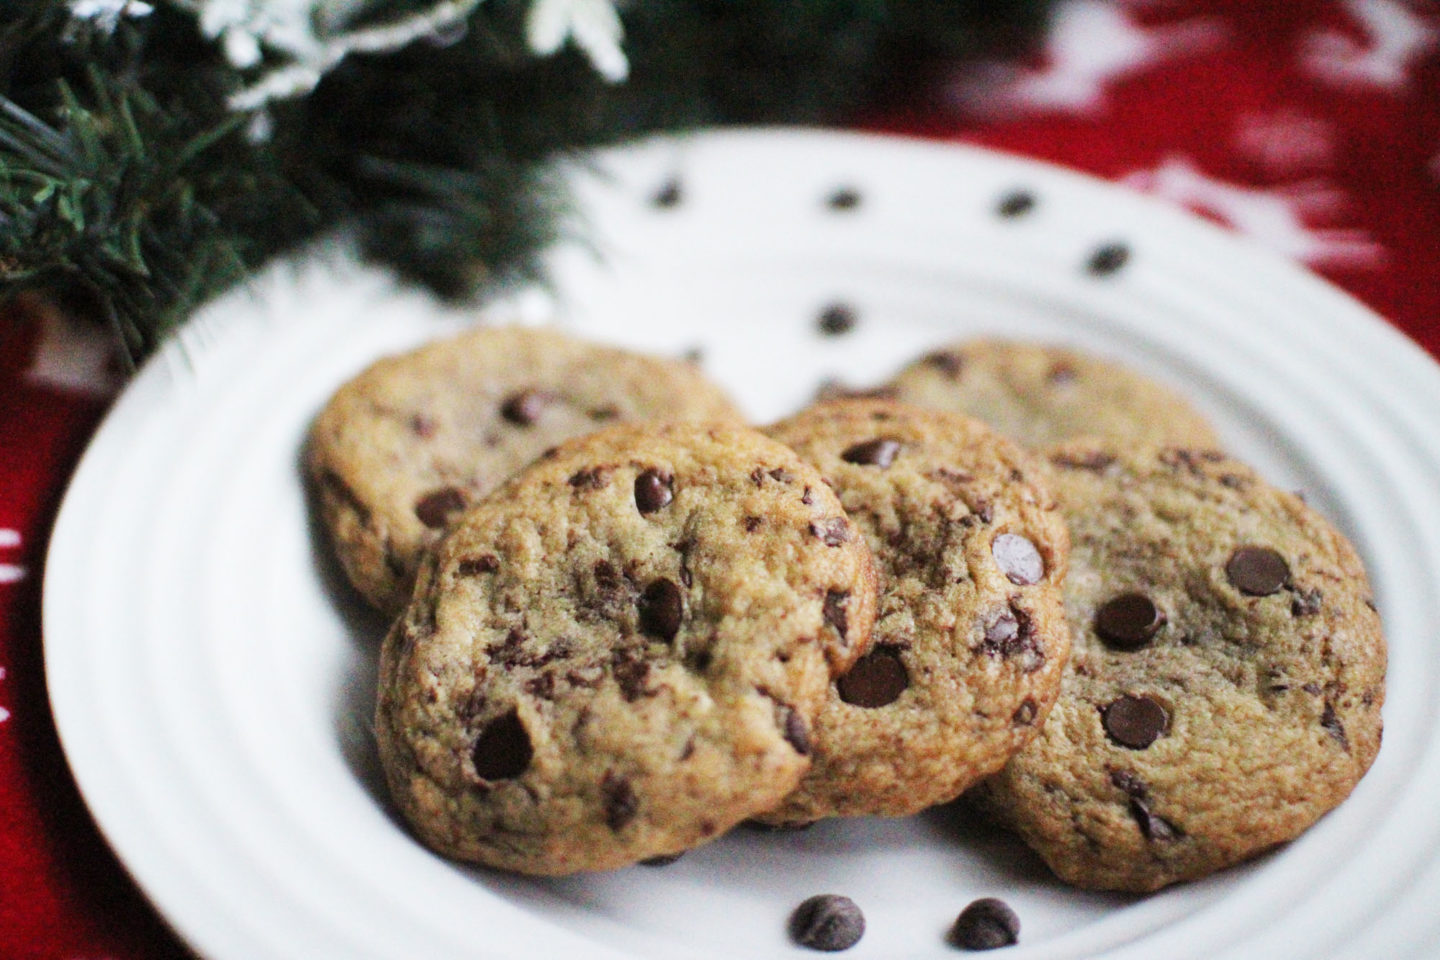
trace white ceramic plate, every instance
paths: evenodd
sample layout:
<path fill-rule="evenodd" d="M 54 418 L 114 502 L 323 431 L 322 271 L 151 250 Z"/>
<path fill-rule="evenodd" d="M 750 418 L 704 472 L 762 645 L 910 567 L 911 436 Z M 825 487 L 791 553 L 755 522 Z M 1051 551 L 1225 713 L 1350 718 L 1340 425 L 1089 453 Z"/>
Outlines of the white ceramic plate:
<path fill-rule="evenodd" d="M 1440 368 L 1363 307 L 1299 269 L 1193 218 L 1115 188 L 1035 163 L 953 146 L 817 132 L 750 131 L 665 140 L 603 156 L 579 177 L 593 241 L 555 252 L 555 294 L 525 293 L 492 312 L 529 323 L 553 317 L 579 333 L 664 354 L 702 348 L 705 367 L 760 421 L 794 410 L 828 377 L 873 384 L 926 347 L 968 335 L 997 332 L 1078 344 L 1130 362 L 1177 386 L 1213 417 L 1231 448 L 1279 484 L 1300 488 L 1354 538 L 1372 573 L 1392 646 L 1385 748 L 1354 796 L 1295 844 L 1242 868 L 1143 900 L 1083 893 L 1058 885 L 1023 847 L 946 809 L 906 820 L 831 822 L 791 835 L 740 830 L 670 866 L 556 880 L 529 880 L 448 864 L 414 842 L 387 808 L 368 731 L 377 645 L 384 628 L 343 585 L 311 524 L 297 463 L 306 425 L 334 387 L 374 358 L 453 328 L 462 318 L 334 254 L 276 269 L 209 310 L 134 381 L 99 432 L 70 489 L 50 548 L 44 610 L 47 670 L 59 731 L 81 788 L 108 839 L 165 916 L 200 953 L 218 960 L 501 957 L 760 958 L 805 955 L 784 937 L 786 915 L 809 894 L 842 891 L 861 903 L 870 928 L 848 957 L 953 956 L 942 937 L 958 911 L 975 896 L 1003 896 L 1024 924 L 1012 957 L 1396 957 L 1436 953 L 1440 930 L 1438 706 L 1440 690 Z M 858 325 L 842 337 L 818 333 L 817 316 L 836 302 L 852 308 Z M 1129 262 L 1108 275 L 1086 269 L 1095 250 L 1112 241 L 1128 245 Z M 1028 213 L 1000 217 L 996 206 L 1016 189 L 1034 196 Z M 654 202 L 672 180 L 678 203 Z M 858 204 L 830 202 L 849 188 Z"/>

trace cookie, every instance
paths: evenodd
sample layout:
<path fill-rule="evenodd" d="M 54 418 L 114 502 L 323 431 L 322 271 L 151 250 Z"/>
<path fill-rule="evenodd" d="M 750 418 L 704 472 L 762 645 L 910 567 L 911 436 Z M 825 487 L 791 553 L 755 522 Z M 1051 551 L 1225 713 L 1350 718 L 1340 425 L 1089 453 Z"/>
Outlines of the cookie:
<path fill-rule="evenodd" d="M 815 763 L 798 790 L 762 821 L 802 822 L 835 815 L 904 815 L 953 799 L 976 780 L 995 771 L 1037 732 L 1057 694 L 1069 644 L 1060 584 L 1064 578 L 1068 538 L 1055 501 L 1038 479 L 1039 465 L 1032 456 L 972 418 L 876 400 L 849 400 L 817 405 L 766 431 L 817 466 L 870 546 L 879 572 L 880 601 L 872 651 L 832 684 L 811 736 Z"/>
<path fill-rule="evenodd" d="M 376 726 L 380 753 L 395 802 L 425 843 L 449 856 L 536 875 L 607 869 L 687 849 L 776 804 L 795 787 L 811 763 L 811 725 L 832 676 L 866 652 L 874 614 L 875 576 L 866 544 L 815 470 L 782 445 L 740 426 L 671 424 L 622 426 L 566 443 L 509 481 L 464 515 L 422 568 L 414 598 L 382 647 Z"/>
<path fill-rule="evenodd" d="M 972 415 L 1026 446 L 1041 448 L 1084 435 L 1133 443 L 1160 442 L 1212 448 L 1220 446 L 1216 434 L 1206 418 L 1172 390 L 1114 361 L 1065 347 L 999 340 L 973 340 L 934 351 L 906 367 L 881 389 L 898 401 Z"/>
<path fill-rule="evenodd" d="M 975 793 L 984 806 L 1018 831 L 1061 879 L 1081 887 L 1143 892 L 1204 876 L 1294 838 L 1344 799 L 1370 766 L 1380 745 L 1386 648 L 1362 562 L 1342 535 L 1297 497 L 1273 488 L 1246 466 L 1215 452 L 1173 447 L 1129 448 L 1079 441 L 1052 451 L 1053 482 L 1071 530 L 1072 548 L 1065 602 L 1074 646 L 1059 699 L 1039 737 Z"/>
<path fill-rule="evenodd" d="M 693 366 L 580 341 L 553 330 L 513 327 L 481 328 L 376 363 L 338 390 L 313 424 L 307 456 L 323 519 L 347 576 L 365 598 L 388 615 L 398 612 L 408 599 L 421 555 L 439 538 L 455 516 L 546 449 L 566 439 L 622 421 L 741 419 L 729 400 Z"/>

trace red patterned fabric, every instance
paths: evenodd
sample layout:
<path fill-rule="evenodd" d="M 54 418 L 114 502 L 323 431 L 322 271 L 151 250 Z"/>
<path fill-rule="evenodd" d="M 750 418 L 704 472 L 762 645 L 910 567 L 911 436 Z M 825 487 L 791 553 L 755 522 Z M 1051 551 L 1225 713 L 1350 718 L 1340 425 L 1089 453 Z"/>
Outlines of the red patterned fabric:
<path fill-rule="evenodd" d="M 1440 356 L 1440 11 L 1417 0 L 1288 0 L 1283 5 L 1234 0 L 1063 0 L 1046 52 L 1028 65 L 966 67 L 926 82 L 922 106 L 897 107 L 866 121 L 871 129 L 977 143 L 1078 168 L 1184 204 L 1297 259 L 1369 304 L 1436 356 Z M 135 888 L 92 824 L 65 765 L 46 700 L 39 613 L 44 554 L 50 527 L 67 479 L 120 381 L 102 339 L 68 330 L 58 313 L 22 302 L 23 324 L 0 318 L 0 960 L 134 960 L 186 956 L 185 950 Z"/>

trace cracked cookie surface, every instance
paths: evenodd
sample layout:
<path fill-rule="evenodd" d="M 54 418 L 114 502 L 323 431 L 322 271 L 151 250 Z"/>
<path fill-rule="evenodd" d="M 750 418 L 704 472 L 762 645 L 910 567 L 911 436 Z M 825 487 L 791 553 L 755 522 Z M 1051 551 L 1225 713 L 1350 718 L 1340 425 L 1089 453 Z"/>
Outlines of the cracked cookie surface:
<path fill-rule="evenodd" d="M 831 678 L 867 651 L 875 601 L 875 575 L 867 546 L 817 472 L 789 449 L 748 429 L 723 425 L 621 426 L 568 442 L 523 471 L 465 515 L 422 569 L 414 599 L 383 644 L 376 725 L 380 752 L 395 801 L 425 843 L 450 856 L 526 873 L 557 874 L 610 868 L 687 849 L 780 802 L 810 766 L 811 726 Z"/>
<path fill-rule="evenodd" d="M 1029 454 L 972 418 L 875 400 L 849 400 L 817 405 L 766 430 L 818 467 L 871 547 L 879 575 L 880 599 L 872 652 L 832 683 L 812 733 L 815 763 L 798 790 L 762 821 L 802 822 L 835 815 L 906 815 L 952 799 L 982 776 L 992 773 L 1034 736 L 1056 697 L 1069 646 L 1060 586 L 1064 576 L 1068 538 L 1053 497 L 1037 478 L 1041 465 Z"/>
<path fill-rule="evenodd" d="M 1206 875 L 1294 838 L 1349 795 L 1379 751 L 1386 654 L 1381 625 L 1361 561 L 1340 532 L 1297 497 L 1272 487 L 1246 466 L 1216 452 L 1172 447 L 1123 448 L 1113 444 L 1076 442 L 1049 451 L 1054 488 L 1071 529 L 1072 549 L 1065 601 L 1074 645 L 1060 697 L 1039 737 L 974 793 L 984 807 L 1018 831 L 1062 879 L 1077 886 L 1143 892 Z"/>
<path fill-rule="evenodd" d="M 347 577 L 374 606 L 393 616 L 408 600 L 422 553 L 437 541 L 457 514 L 556 443 L 620 422 L 658 420 L 741 420 L 731 402 L 692 365 L 585 342 L 549 329 L 494 326 L 472 330 L 375 363 L 336 392 L 311 427 L 307 457 L 322 516 Z"/>
<path fill-rule="evenodd" d="M 1163 442 L 1202 447 L 1220 446 L 1210 422 L 1189 403 L 1167 387 L 1122 364 L 1077 349 L 1025 342 L 984 339 L 959 343 L 932 352 L 908 365 L 880 390 L 895 399 L 928 408 L 948 410 L 977 417 L 1001 433 L 1035 449 L 1083 436 L 1116 439 L 1132 443 Z"/>

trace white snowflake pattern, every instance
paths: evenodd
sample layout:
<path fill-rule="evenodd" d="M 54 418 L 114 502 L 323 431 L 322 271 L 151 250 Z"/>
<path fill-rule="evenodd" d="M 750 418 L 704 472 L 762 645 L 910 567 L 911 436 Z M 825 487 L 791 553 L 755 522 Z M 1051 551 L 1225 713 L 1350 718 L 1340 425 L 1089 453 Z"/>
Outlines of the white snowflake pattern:
<path fill-rule="evenodd" d="M 1268 172 L 1284 174 L 1330 166 L 1334 158 L 1335 138 L 1333 127 L 1329 122 L 1303 113 L 1294 107 L 1282 107 L 1277 110 L 1242 114 L 1237 121 L 1235 144 L 1237 152 L 1257 160 Z"/>
<path fill-rule="evenodd" d="M 1301 41 L 1300 63 L 1312 76 L 1342 85 L 1365 85 L 1400 91 L 1406 86 L 1410 65 L 1440 45 L 1440 27 L 1420 16 L 1412 6 L 1400 0 L 1343 0 L 1346 11 L 1365 31 L 1370 41 L 1367 45 L 1342 32 L 1329 29 L 1316 30 Z"/>
<path fill-rule="evenodd" d="M 1046 64 L 1035 69 L 991 62 L 966 70 L 946 92 L 952 105 L 975 115 L 992 116 L 1037 109 L 1082 113 L 1103 110 L 1108 85 L 1165 61 L 1214 49 L 1224 43 L 1229 33 L 1218 18 L 1194 17 L 1171 24 L 1146 26 L 1135 23 L 1121 6 L 1099 0 L 1067 0 L 1056 7 L 1046 48 Z"/>
<path fill-rule="evenodd" d="M 1251 188 L 1207 176 L 1185 157 L 1169 156 L 1156 169 L 1134 172 L 1123 179 L 1129 185 L 1200 212 L 1212 214 L 1239 231 L 1284 254 L 1315 267 L 1375 269 L 1386 264 L 1386 250 L 1362 229 L 1311 226 L 1308 220 L 1333 219 L 1343 212 L 1346 198 L 1340 190 L 1318 179 L 1308 179 L 1269 189 Z"/>
<path fill-rule="evenodd" d="M 628 75 L 628 61 L 622 49 L 623 25 L 611 0 L 533 0 L 527 19 L 527 43 L 532 52 L 545 57 L 556 52 L 571 38 L 586 55 L 597 72 L 612 83 L 623 81 Z"/>

